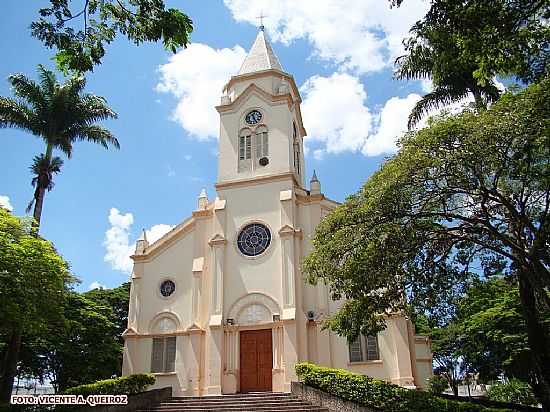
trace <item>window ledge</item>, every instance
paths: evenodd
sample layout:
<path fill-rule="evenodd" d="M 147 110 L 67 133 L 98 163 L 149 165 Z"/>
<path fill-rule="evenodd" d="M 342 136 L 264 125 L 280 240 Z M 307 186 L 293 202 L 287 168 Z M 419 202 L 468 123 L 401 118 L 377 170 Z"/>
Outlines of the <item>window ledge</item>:
<path fill-rule="evenodd" d="M 152 372 L 153 375 L 158 376 L 170 376 L 178 374 L 174 371 L 175 372 Z"/>
<path fill-rule="evenodd" d="M 383 364 L 383 361 L 381 360 L 371 360 L 369 361 L 362 361 L 352 362 L 348 362 L 348 366 L 367 365 Z"/>

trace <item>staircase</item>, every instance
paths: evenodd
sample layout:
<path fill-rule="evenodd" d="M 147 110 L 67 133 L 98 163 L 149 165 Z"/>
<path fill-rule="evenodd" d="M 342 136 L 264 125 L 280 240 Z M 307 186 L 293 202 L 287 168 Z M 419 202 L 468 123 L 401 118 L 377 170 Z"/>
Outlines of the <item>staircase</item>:
<path fill-rule="evenodd" d="M 208 411 L 251 411 L 284 412 L 288 411 L 299 412 L 310 412 L 314 411 L 323 412 L 330 412 L 327 408 L 318 407 L 306 402 L 291 394 L 287 393 L 257 392 L 257 393 L 196 397 L 174 397 L 150 408 L 138 410 L 137 412 L 172 412 L 187 411 L 191 412 Z"/>

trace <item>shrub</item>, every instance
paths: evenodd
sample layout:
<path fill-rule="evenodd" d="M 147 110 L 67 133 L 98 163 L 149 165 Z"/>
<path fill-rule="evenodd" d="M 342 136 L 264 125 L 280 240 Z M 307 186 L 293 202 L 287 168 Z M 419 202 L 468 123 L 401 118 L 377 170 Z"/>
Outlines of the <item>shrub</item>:
<path fill-rule="evenodd" d="M 522 381 L 516 379 L 512 379 L 506 383 L 497 383 L 491 386 L 490 387 L 487 392 L 489 399 L 496 401 L 514 403 L 530 406 L 531 405 L 538 405 L 538 402 L 535 398 L 530 385 Z"/>
<path fill-rule="evenodd" d="M 443 376 L 439 375 L 434 375 L 429 378 L 427 383 L 428 389 L 429 392 L 433 394 L 440 394 L 444 392 L 448 387 L 448 381 Z"/>
<path fill-rule="evenodd" d="M 127 376 L 103 380 L 88 384 L 81 385 L 67 389 L 64 393 L 74 395 L 82 395 L 85 397 L 92 394 L 111 395 L 127 394 L 128 395 L 136 394 L 145 390 L 149 386 L 155 383 L 155 377 L 151 374 L 136 374 Z"/>
<path fill-rule="evenodd" d="M 426 392 L 406 389 L 386 382 L 350 372 L 345 370 L 322 367 L 308 363 L 297 363 L 296 372 L 301 381 L 307 385 L 319 389 L 336 396 L 364 405 L 390 412 L 511 412 L 511 410 L 490 408 L 466 402 L 440 398 Z"/>

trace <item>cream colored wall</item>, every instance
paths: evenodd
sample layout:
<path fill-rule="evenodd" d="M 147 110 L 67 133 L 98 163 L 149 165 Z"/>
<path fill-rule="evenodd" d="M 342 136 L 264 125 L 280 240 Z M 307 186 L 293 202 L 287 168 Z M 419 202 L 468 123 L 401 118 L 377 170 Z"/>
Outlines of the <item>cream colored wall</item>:
<path fill-rule="evenodd" d="M 195 231 L 188 233 L 158 255 L 152 258 L 150 262 L 143 263 L 144 268 L 140 284 L 141 290 L 140 297 L 142 301 L 148 303 L 140 305 L 140 316 L 138 322 L 138 331 L 150 333 L 150 324 L 158 314 L 165 311 L 176 314 L 180 322 L 179 329 L 183 329 L 190 325 L 191 321 L 190 311 L 191 303 L 193 250 Z M 174 279 L 176 284 L 176 291 L 168 298 L 163 298 L 159 291 L 160 284 L 163 280 L 169 278 Z"/>
<path fill-rule="evenodd" d="M 289 179 L 285 181 L 268 182 L 263 184 L 220 190 L 218 192 L 219 197 L 227 201 L 226 222 L 226 229 L 228 240 L 225 257 L 226 270 L 224 284 L 224 312 L 228 313 L 231 307 L 238 299 L 251 292 L 260 292 L 272 296 L 282 309 L 283 296 L 281 274 L 281 242 L 278 231 L 281 227 L 280 192 L 292 188 L 292 183 Z M 271 244 L 266 253 L 254 258 L 245 258 L 237 249 L 237 234 L 244 225 L 256 221 L 265 224 L 269 227 L 272 235 Z"/>
<path fill-rule="evenodd" d="M 218 182 L 221 183 L 229 180 L 242 179 L 286 172 L 291 170 L 289 166 L 292 159 L 290 150 L 292 146 L 290 130 L 291 120 L 286 101 L 282 101 L 275 104 L 268 103 L 256 93 L 252 93 L 249 99 L 233 112 L 225 112 L 221 114 L 221 119 L 219 149 L 223 156 L 219 156 L 218 167 Z M 269 164 L 265 166 L 253 165 L 250 171 L 238 171 L 238 138 L 240 130 L 246 127 L 254 129 L 244 123 L 244 117 L 251 109 L 258 109 L 263 113 L 262 124 L 268 128 L 269 142 Z"/>

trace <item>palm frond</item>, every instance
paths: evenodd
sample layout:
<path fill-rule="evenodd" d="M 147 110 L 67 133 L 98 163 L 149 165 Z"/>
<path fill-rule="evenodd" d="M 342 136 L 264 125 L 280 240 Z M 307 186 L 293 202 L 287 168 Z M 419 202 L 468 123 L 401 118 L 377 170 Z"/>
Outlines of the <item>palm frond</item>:
<path fill-rule="evenodd" d="M 417 102 L 409 116 L 408 121 L 408 128 L 411 129 L 415 127 L 422 118 L 432 110 L 436 109 L 442 106 L 448 105 L 452 103 L 457 102 L 467 97 L 469 93 L 467 90 L 459 89 L 454 89 L 440 86 L 424 96 Z"/>
<path fill-rule="evenodd" d="M 121 148 L 120 145 L 116 138 L 109 130 L 98 125 L 85 125 L 75 129 L 71 137 L 71 140 L 89 141 L 94 143 L 101 144 L 104 148 L 108 149 L 110 144 L 117 149 Z"/>
<path fill-rule="evenodd" d="M 55 92 L 55 90 L 58 84 L 56 77 L 54 72 L 47 70 L 44 66 L 40 64 L 37 69 L 41 87 L 44 93 L 48 96 L 52 96 Z"/>
<path fill-rule="evenodd" d="M 0 97 L 0 128 L 16 128 L 30 132 L 34 134 L 40 134 L 40 123 L 34 111 L 23 103 L 10 98 Z"/>
<path fill-rule="evenodd" d="M 100 121 L 118 118 L 118 115 L 108 106 L 106 101 L 103 97 L 90 94 L 85 94 L 80 100 L 76 108 L 79 120 L 86 124 L 91 124 Z"/>
<path fill-rule="evenodd" d="M 46 105 L 46 100 L 43 92 L 38 84 L 24 75 L 22 74 L 9 75 L 8 79 L 13 89 L 14 94 L 18 97 L 28 102 L 36 110 L 42 110 Z"/>

